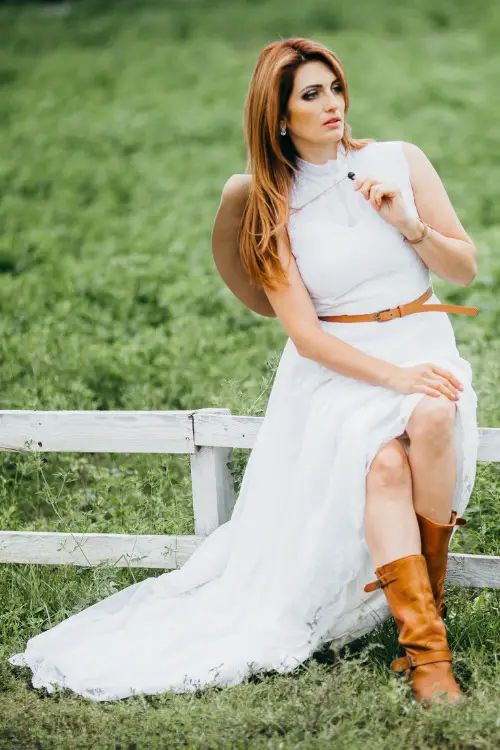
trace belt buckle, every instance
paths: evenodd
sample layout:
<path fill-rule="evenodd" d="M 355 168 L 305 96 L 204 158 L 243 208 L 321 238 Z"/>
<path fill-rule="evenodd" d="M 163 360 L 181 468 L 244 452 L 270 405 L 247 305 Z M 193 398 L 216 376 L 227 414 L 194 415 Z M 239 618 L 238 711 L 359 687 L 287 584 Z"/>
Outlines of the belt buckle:
<path fill-rule="evenodd" d="M 377 320 L 379 322 L 387 322 L 379 317 L 379 315 L 385 312 L 387 312 L 391 310 L 391 308 L 386 308 L 388 309 L 385 309 L 376 313 L 375 314 L 375 320 Z M 386 320 L 390 320 L 390 317 L 389 319 Z"/>

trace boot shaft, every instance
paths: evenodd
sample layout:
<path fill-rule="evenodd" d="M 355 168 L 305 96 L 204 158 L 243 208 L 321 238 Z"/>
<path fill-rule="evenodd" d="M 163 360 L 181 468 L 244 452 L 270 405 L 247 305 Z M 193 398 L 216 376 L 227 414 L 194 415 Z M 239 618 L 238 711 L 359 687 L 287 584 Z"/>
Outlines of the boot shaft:
<path fill-rule="evenodd" d="M 377 578 L 387 598 L 399 632 L 399 643 L 405 648 L 406 652 L 414 655 L 431 650 L 442 650 L 447 648 L 446 630 L 444 624 L 437 614 L 425 558 L 421 553 L 399 558 L 376 569 Z"/>
<path fill-rule="evenodd" d="M 426 560 L 429 576 L 438 613 L 444 616 L 446 608 L 443 599 L 449 546 L 451 537 L 456 526 L 464 526 L 466 523 L 465 519 L 458 517 L 456 511 L 452 511 L 450 522 L 446 524 L 441 524 L 421 514 L 416 513 L 421 537 L 422 553 Z"/>

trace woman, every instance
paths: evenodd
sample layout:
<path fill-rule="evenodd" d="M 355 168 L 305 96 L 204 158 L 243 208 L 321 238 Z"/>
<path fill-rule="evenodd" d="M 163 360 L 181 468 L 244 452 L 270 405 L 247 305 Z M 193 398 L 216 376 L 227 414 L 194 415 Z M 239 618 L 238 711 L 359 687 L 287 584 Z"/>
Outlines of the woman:
<path fill-rule="evenodd" d="M 231 519 L 208 536 L 181 569 L 131 585 L 29 640 L 25 653 L 11 656 L 10 663 L 31 667 L 34 687 L 66 687 L 94 701 L 117 700 L 137 693 L 186 692 L 207 685 L 235 685 L 256 669 L 290 672 L 324 642 L 341 645 L 369 631 L 393 613 L 406 655 L 392 664 L 394 669 L 407 672 L 415 698 L 428 706 L 433 699 L 451 703 L 464 699 L 453 675 L 444 622 L 443 584 L 449 540 L 470 498 L 475 477 L 477 453 L 476 396 L 471 385 L 471 365 L 459 355 L 447 311 L 477 315 L 477 309 L 441 304 L 430 288 L 430 270 L 465 287 L 475 275 L 475 247 L 458 220 L 440 180 L 422 151 L 410 143 L 351 140 L 345 118 L 348 108 L 347 82 L 339 58 L 320 44 L 301 38 L 274 42 L 263 49 L 253 74 L 244 113 L 251 175 L 234 175 L 226 182 L 213 230 L 214 259 L 224 280 L 242 302 L 260 314 L 278 318 L 289 336 L 283 351 L 263 421 L 251 453 Z M 368 582 L 375 566 L 376 582 Z"/>

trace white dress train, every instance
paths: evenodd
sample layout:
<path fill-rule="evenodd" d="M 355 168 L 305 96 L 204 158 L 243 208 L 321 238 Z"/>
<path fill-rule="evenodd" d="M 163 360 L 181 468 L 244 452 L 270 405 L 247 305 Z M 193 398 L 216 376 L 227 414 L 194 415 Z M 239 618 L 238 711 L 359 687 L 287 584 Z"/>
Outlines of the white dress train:
<path fill-rule="evenodd" d="M 375 576 L 363 529 L 366 477 L 374 456 L 383 445 L 404 432 L 411 413 L 424 394 L 402 394 L 342 375 L 300 355 L 289 337 L 282 352 L 262 425 L 250 454 L 231 519 L 211 533 L 180 568 L 126 587 L 28 640 L 25 651 L 9 657 L 10 664 L 31 668 L 33 687 L 45 687 L 49 693 L 62 686 L 93 701 L 111 701 L 137 694 L 191 691 L 208 685 L 233 686 L 257 669 L 289 672 L 325 642 L 342 645 L 368 632 L 391 615 L 383 591 L 363 592 L 363 586 Z M 290 217 L 289 226 L 293 253 L 318 315 L 373 312 L 408 302 L 421 295 L 431 283 L 429 269 L 397 230 L 383 220 L 346 179 Z M 457 403 L 455 430 L 457 481 L 452 505 L 459 515 L 466 509 L 475 480 L 478 440 L 475 394 L 470 363 L 459 355 L 449 315 L 439 311 L 413 314 L 385 322 L 346 323 L 319 321 L 324 330 L 376 357 L 405 367 L 427 360 L 451 370 L 466 387 Z M 300 170 L 293 183 L 291 207 L 299 207 L 352 169 L 358 177 L 367 175 L 398 182 L 410 212 L 417 214 L 401 141 L 376 142 L 348 155 L 340 145 L 337 158 L 319 166 L 299 159 Z M 434 293 L 429 302 L 441 302 Z"/>

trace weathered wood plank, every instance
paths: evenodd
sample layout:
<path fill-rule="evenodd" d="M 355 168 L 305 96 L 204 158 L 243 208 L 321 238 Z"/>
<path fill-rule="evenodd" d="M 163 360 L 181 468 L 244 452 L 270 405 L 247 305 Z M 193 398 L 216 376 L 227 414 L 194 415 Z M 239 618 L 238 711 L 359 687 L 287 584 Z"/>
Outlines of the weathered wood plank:
<path fill-rule="evenodd" d="M 194 519 L 195 523 L 195 534 L 204 535 L 208 534 L 230 519 L 235 502 L 234 481 L 228 466 L 228 462 L 232 453 L 232 448 L 225 447 L 197 446 L 195 453 L 191 454 L 190 459 Z M 207 409 L 196 410 L 195 418 L 201 413 L 209 417 L 230 414 L 230 409 Z"/>
<path fill-rule="evenodd" d="M 491 588 L 500 589 L 500 557 L 473 554 L 467 554 L 449 553 L 447 566 L 446 583 L 466 587 Z"/>
<path fill-rule="evenodd" d="M 0 531 L 0 563 L 25 563 L 51 565 L 74 565 L 86 567 L 95 566 L 103 563 L 117 567 L 150 568 L 172 569 L 181 567 L 203 540 L 203 536 L 189 535 L 132 535 L 122 534 L 8 531 Z"/>
<path fill-rule="evenodd" d="M 478 428 L 479 436 L 478 457 L 478 461 L 491 462 L 500 462 L 500 428 Z"/>
<path fill-rule="evenodd" d="M 74 452 L 174 453 L 195 453 L 194 445 L 211 447 L 252 448 L 264 418 L 241 415 L 232 415 L 229 410 L 200 409 L 173 411 L 62 411 L 0 410 L 0 451 L 20 451 L 24 450 Z M 479 438 L 478 461 L 500 462 L 500 428 L 478 428 Z M 25 441 L 32 441 L 31 448 L 25 447 Z"/>
<path fill-rule="evenodd" d="M 0 451 L 77 452 L 158 453 L 194 453 L 193 411 L 129 411 L 125 410 L 103 411 L 48 411 L 26 410 L 0 410 Z"/>
<path fill-rule="evenodd" d="M 195 439 L 196 445 L 239 448 L 252 448 L 254 444 L 264 418 L 241 415 L 220 415 L 214 416 L 197 411 L 193 416 Z"/>

